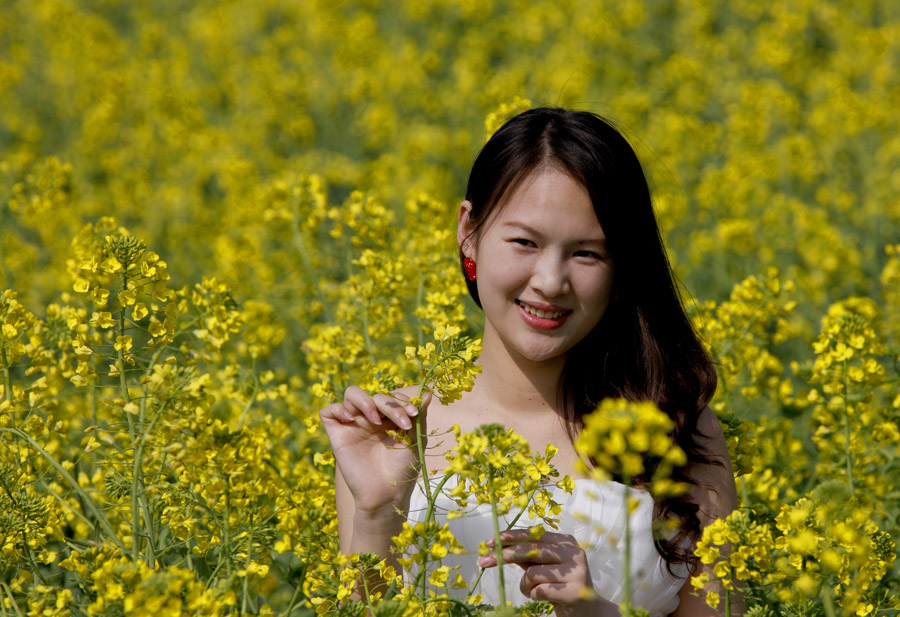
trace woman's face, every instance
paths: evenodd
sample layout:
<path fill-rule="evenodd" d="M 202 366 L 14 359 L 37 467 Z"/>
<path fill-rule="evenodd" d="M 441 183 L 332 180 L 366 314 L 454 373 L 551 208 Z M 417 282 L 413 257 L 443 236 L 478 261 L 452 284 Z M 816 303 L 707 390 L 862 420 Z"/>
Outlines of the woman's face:
<path fill-rule="evenodd" d="M 568 174 L 554 167 L 534 171 L 522 181 L 506 202 L 494 210 L 477 235 L 466 239 L 475 227 L 469 219 L 472 203 L 465 201 L 460 208 L 458 238 L 464 254 L 476 261 L 478 294 L 485 314 L 485 346 L 498 339 L 513 356 L 532 361 L 543 361 L 564 356 L 598 324 L 608 306 L 612 292 L 614 269 L 605 241 L 605 236 L 586 189 Z"/>

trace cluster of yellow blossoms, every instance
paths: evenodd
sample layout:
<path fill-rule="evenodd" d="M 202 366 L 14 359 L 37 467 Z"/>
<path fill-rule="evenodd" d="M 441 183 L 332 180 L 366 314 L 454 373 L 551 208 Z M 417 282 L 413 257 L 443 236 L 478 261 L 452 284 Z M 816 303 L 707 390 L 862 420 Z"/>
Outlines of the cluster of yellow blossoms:
<path fill-rule="evenodd" d="M 604 399 L 596 410 L 584 418 L 584 426 L 576 442 L 576 449 L 590 461 L 592 465 L 581 462 L 582 469 L 598 480 L 605 481 L 614 478 L 623 480 L 626 485 L 631 485 L 634 479 L 652 470 L 652 475 L 647 487 L 658 499 L 684 493 L 686 487 L 670 480 L 672 468 L 684 466 L 687 462 L 686 453 L 672 441 L 671 434 L 675 423 L 651 402 L 634 403 L 623 399 Z M 654 461 L 653 470 L 647 469 L 647 460 Z"/>
<path fill-rule="evenodd" d="M 472 498 L 476 504 L 492 504 L 498 515 L 506 515 L 511 509 L 526 510 L 533 518 L 542 519 L 555 528 L 555 523 L 552 518 L 560 513 L 560 506 L 553 500 L 547 483 L 558 474 L 549 462 L 558 450 L 549 444 L 544 454 L 532 453 L 526 441 L 520 436 L 500 425 L 487 424 L 472 432 L 462 434 L 458 427 L 454 427 L 455 445 L 446 455 L 447 463 L 445 473 L 457 476 L 457 484 L 449 493 L 460 509 L 459 515 L 468 509 Z M 558 481 L 554 480 L 555 486 L 572 491 L 571 479 L 566 477 Z"/>
<path fill-rule="evenodd" d="M 707 572 L 692 578 L 691 582 L 696 589 L 702 589 L 715 579 L 730 593 L 740 584 L 748 601 L 768 597 L 781 603 L 787 614 L 805 614 L 811 603 L 822 602 L 834 613 L 837 605 L 841 615 L 871 615 L 876 607 L 892 606 L 893 600 L 877 585 L 895 561 L 895 545 L 888 534 L 871 522 L 871 511 L 854 500 L 844 485 L 820 486 L 819 499 L 802 498 L 790 505 L 783 505 L 775 518 L 774 525 L 743 510 L 737 510 L 724 520 L 719 519 L 705 529 L 696 551 L 703 564 L 714 564 L 712 578 Z M 705 595 L 707 603 L 714 608 L 720 605 L 719 593 L 708 590 Z"/>

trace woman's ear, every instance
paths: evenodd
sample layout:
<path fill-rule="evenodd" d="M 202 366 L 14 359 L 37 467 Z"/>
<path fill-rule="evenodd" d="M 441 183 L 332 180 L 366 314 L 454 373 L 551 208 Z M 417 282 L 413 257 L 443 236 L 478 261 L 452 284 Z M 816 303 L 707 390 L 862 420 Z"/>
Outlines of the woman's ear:
<path fill-rule="evenodd" d="M 471 219 L 472 203 L 467 200 L 463 200 L 460 205 L 458 216 L 457 239 L 459 247 L 465 256 L 470 257 L 474 257 L 474 242 L 473 235 L 475 227 Z"/>

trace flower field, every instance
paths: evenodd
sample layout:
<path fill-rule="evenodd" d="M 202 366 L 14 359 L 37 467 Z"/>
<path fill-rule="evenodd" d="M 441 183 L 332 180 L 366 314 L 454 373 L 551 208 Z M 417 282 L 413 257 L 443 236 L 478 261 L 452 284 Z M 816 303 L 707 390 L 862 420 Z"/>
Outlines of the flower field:
<path fill-rule="evenodd" d="M 697 591 L 717 606 L 717 592 L 739 581 L 753 617 L 898 615 L 900 601 L 900 272 L 900 4 L 893 0 L 397 0 L 218 0 L 2 0 L 0 16 L 0 616 L 357 615 L 370 607 L 377 614 L 475 614 L 482 611 L 402 589 L 396 597 L 349 601 L 361 569 L 397 581 L 369 556 L 338 556 L 332 457 L 317 411 L 352 383 L 371 391 L 421 382 L 424 366 L 440 395 L 453 398 L 473 377 L 470 365 L 482 319 L 464 286 L 455 239 L 456 212 L 474 155 L 505 117 L 534 105 L 559 105 L 596 111 L 621 127 L 645 163 L 660 223 L 692 317 L 717 362 L 720 386 L 712 405 L 726 429 L 742 508 L 710 529 L 697 549 L 705 563 L 717 563 L 715 581 L 696 579 Z M 547 475 L 549 457 L 522 451 L 523 482 Z M 435 558 L 457 547 L 437 529 Z M 437 568 L 430 583 L 437 593 L 454 582 Z M 506 448 L 518 442 L 495 429 Z"/>

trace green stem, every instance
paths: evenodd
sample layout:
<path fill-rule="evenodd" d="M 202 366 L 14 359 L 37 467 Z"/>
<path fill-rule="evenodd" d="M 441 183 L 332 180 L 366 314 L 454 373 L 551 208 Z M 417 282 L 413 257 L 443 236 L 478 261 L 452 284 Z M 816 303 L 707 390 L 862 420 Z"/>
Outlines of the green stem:
<path fill-rule="evenodd" d="M 290 613 L 292 612 L 297 600 L 302 592 L 302 583 L 298 584 L 289 602 L 287 607 L 281 615 L 280 617 L 289 617 Z"/>
<path fill-rule="evenodd" d="M 253 515 L 251 512 L 248 539 L 248 544 L 246 566 L 249 575 L 249 568 L 252 561 L 253 535 L 254 530 L 253 521 Z M 250 575 L 244 577 L 243 586 L 242 615 L 246 614 L 248 598 L 248 584 L 249 576 Z"/>
<path fill-rule="evenodd" d="M 287 607 L 280 617 L 289 617 L 298 599 L 302 593 L 303 583 L 304 583 L 307 570 L 307 566 L 305 564 L 302 569 L 303 574 L 297 585 L 289 603 Z M 307 564 L 309 563 L 310 554 L 311 550 L 309 541 L 306 542 L 307 550 L 302 563 Z"/>
<path fill-rule="evenodd" d="M 416 305 L 417 309 L 421 308 L 424 292 L 424 284 L 425 278 L 424 275 L 419 278 L 416 297 Z M 417 330 L 417 345 L 421 347 L 424 343 L 424 332 L 423 332 L 421 320 L 419 320 L 420 326 Z"/>
<path fill-rule="evenodd" d="M 96 383 L 93 383 L 88 386 L 89 388 L 89 396 L 91 412 L 91 423 L 94 427 L 98 425 L 97 410 L 97 387 Z"/>
<path fill-rule="evenodd" d="M 368 301 L 362 311 L 362 329 L 364 340 L 364 345 L 369 356 L 370 361 L 374 367 L 377 366 L 377 359 L 369 332 L 369 306 Z"/>
<path fill-rule="evenodd" d="M 499 585 L 499 598 L 501 607 L 506 607 L 505 581 L 503 567 L 504 564 L 502 554 L 503 547 L 500 535 L 499 517 L 497 509 L 497 501 L 493 481 L 494 477 L 493 472 L 493 468 L 488 467 L 488 485 L 491 503 L 491 512 L 494 531 L 495 553 L 497 562 Z"/>
<path fill-rule="evenodd" d="M 517 522 L 527 510 L 529 506 L 525 505 L 519 512 L 509 523 L 504 531 L 508 531 L 514 527 Z M 487 568 L 481 567 L 478 575 L 470 587 L 470 592 L 474 592 L 480 581 L 486 569 Z M 530 504 L 533 500 L 538 489 L 536 489 L 532 492 L 529 502 Z"/>
<path fill-rule="evenodd" d="M 632 603 L 631 580 L 630 566 L 631 548 L 631 540 L 630 517 L 631 517 L 629 488 L 630 480 L 625 478 L 626 482 L 625 491 L 625 543 L 624 566 L 624 606 L 623 617 L 627 617 L 632 615 Z"/>
<path fill-rule="evenodd" d="M 3 339 L 1 334 L 0 337 L 0 359 L 2 361 L 5 385 L 4 395 L 6 400 L 11 403 L 13 402 L 12 395 L 12 391 L 11 376 L 8 363 L 8 359 L 6 349 L 3 345 Z"/>
<path fill-rule="evenodd" d="M 852 468 L 852 454 L 850 450 L 850 442 L 851 436 L 850 432 L 848 406 L 847 401 L 849 389 L 846 366 L 845 364 L 843 374 L 843 385 L 844 389 L 842 398 L 843 404 L 843 419 L 845 439 L 845 461 L 850 491 L 855 494 L 854 482 Z"/>
<path fill-rule="evenodd" d="M 13 274 L 6 261 L 4 247 L 2 242 L 0 242 L 0 272 L 2 272 L 5 282 L 3 287 L 7 289 L 15 289 L 16 286 L 14 281 Z M 0 201 L 0 203 L 4 204 L 8 203 L 9 199 L 8 196 L 13 193 L 9 190 Z M 0 228 L 8 229 L 8 228 L 6 223 L 1 223 Z M 4 208 L 0 206 L 0 215 L 4 214 Z M 0 223 L 5 216 L 0 216 Z"/>
<path fill-rule="evenodd" d="M 138 561 L 140 554 L 140 540 L 142 529 L 138 492 L 140 479 L 136 461 L 133 461 L 132 470 L 131 504 L 132 532 L 132 543 L 131 552 L 133 561 Z M 120 394 L 127 405 L 131 400 L 126 378 L 125 359 L 124 352 L 121 348 L 117 350 L 117 363 L 119 378 Z M 126 307 L 123 303 L 118 310 L 118 337 L 125 337 L 125 317 Z M 134 420 L 130 413 L 126 412 L 130 441 L 134 448 L 136 436 Z M 128 276 L 126 271 L 122 273 L 122 292 L 127 291 L 127 284 Z"/>
<path fill-rule="evenodd" d="M 834 607 L 831 589 L 826 585 L 822 587 L 824 592 L 823 601 L 823 606 L 826 617 L 835 617 L 835 609 Z"/>
<path fill-rule="evenodd" d="M 295 197 L 292 201 L 293 210 L 292 225 L 293 237 L 295 246 L 300 256 L 303 267 L 323 308 L 327 306 L 317 275 L 311 263 L 299 223 L 299 207 L 300 197 Z"/>
<path fill-rule="evenodd" d="M 424 523 L 427 530 L 428 524 L 434 520 L 435 514 L 435 505 L 436 499 L 445 484 L 451 476 L 445 475 L 434 490 L 433 492 L 429 490 L 429 495 L 426 500 L 428 505 L 427 505 Z M 424 598 L 427 571 L 423 562 L 423 566 L 419 571 L 413 585 L 413 588 L 420 588 Z M 424 554 L 427 550 L 427 538 L 422 537 L 420 541 L 419 551 Z M 429 482 L 426 476 L 424 480 L 424 485 L 430 489 Z M 434 500 L 429 496 L 434 493 Z"/>
<path fill-rule="evenodd" d="M 63 477 L 82 500 L 85 506 L 95 517 L 106 534 L 121 550 L 126 551 L 124 545 L 115 533 L 110 524 L 102 512 L 70 473 L 47 451 L 29 435 L 18 429 L 12 428 L 0 428 L 0 433 L 9 433 L 17 436 L 26 441 L 48 461 Z"/>
<path fill-rule="evenodd" d="M 146 494 L 143 473 L 142 462 L 145 442 L 163 413 L 169 401 L 165 402 L 157 411 L 150 423 L 146 425 L 137 441 L 134 457 L 134 477 L 132 482 L 133 490 L 140 489 L 139 494 L 140 506 L 143 513 L 148 535 L 148 550 L 147 563 L 154 568 L 156 560 L 154 553 L 155 535 L 152 516 Z M 141 403 L 140 421 L 142 425 L 146 398 Z"/>
<path fill-rule="evenodd" d="M 256 373 L 256 359 L 254 358 L 252 362 L 252 368 L 254 380 L 253 385 L 253 390 L 239 417 L 236 427 L 236 431 L 241 430 L 243 424 L 246 416 L 255 400 L 259 390 L 259 379 Z"/>
<path fill-rule="evenodd" d="M 358 580 L 362 581 L 364 593 L 364 601 L 369 610 L 369 615 L 374 615 L 375 613 L 374 607 L 371 602 L 370 592 L 368 582 L 368 572 L 361 571 L 360 576 Z"/>
<path fill-rule="evenodd" d="M 16 602 L 11 590 L 6 582 L 2 582 L 2 586 L 6 593 L 9 598 L 10 602 L 16 613 L 19 617 L 23 617 L 23 614 L 20 609 Z M 1 603 L 4 605 L 4 615 L 6 615 L 5 607 L 5 603 Z"/>
<path fill-rule="evenodd" d="M 227 577 L 231 578 L 231 547 L 230 524 L 230 490 L 228 477 L 226 475 L 225 480 L 225 510 L 224 533 L 224 552 L 226 556 L 226 573 Z"/>
<path fill-rule="evenodd" d="M 426 512 L 425 523 L 427 527 L 429 522 L 433 522 L 435 518 L 436 498 L 441 492 L 444 486 L 451 476 L 449 475 L 445 475 L 434 489 L 432 493 L 436 496 L 434 500 L 429 500 Z"/>
<path fill-rule="evenodd" d="M 730 589 L 726 589 L 725 592 L 726 604 L 725 608 L 726 612 L 726 617 L 732 617 L 732 602 L 731 597 L 732 593 Z M 732 581 L 734 580 L 734 576 L 732 576 Z"/>
<path fill-rule="evenodd" d="M 188 534 L 186 541 L 186 556 L 188 567 L 192 571 L 196 572 L 193 564 L 192 553 L 193 548 L 191 542 L 192 535 Z M 186 508 L 186 516 L 190 518 L 193 508 L 190 504 Z"/>
<path fill-rule="evenodd" d="M 428 506 L 429 511 L 426 511 L 426 529 L 427 527 L 427 522 L 430 512 L 434 508 L 434 504 L 425 457 L 425 448 L 424 444 L 425 436 L 422 431 L 423 415 L 421 407 L 415 419 L 416 437 L 416 446 L 423 482 L 423 488 Z M 425 597 L 425 585 L 426 581 L 425 574 L 426 570 L 424 561 L 415 581 L 415 587 L 421 589 L 422 596 Z M 424 537 L 419 550 L 423 552 L 427 550 Z M 420 385 L 419 394 L 421 398 L 424 387 Z"/>

